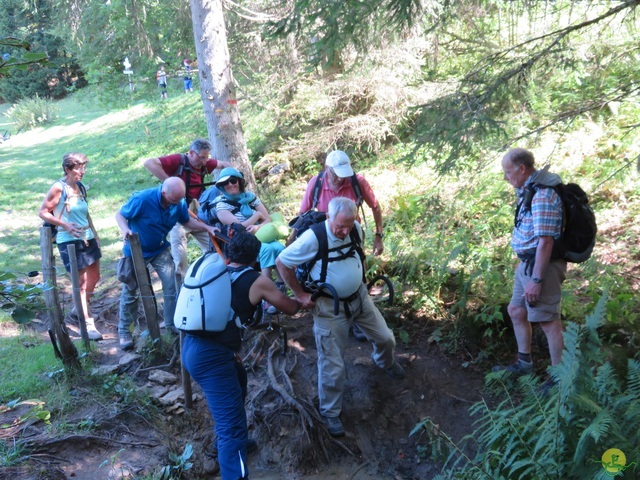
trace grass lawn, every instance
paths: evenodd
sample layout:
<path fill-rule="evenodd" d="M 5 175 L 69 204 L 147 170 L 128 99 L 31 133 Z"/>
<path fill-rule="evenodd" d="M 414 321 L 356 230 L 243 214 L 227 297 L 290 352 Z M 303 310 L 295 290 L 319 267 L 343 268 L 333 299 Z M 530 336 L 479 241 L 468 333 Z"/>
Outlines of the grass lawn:
<path fill-rule="evenodd" d="M 0 146 L 0 181 L 3 186 L 0 196 L 2 207 L 2 228 L 0 232 L 0 268 L 17 274 L 40 269 L 39 232 L 41 221 L 36 213 L 51 184 L 62 175 L 61 158 L 68 151 L 79 151 L 88 155 L 90 161 L 84 181 L 88 188 L 90 209 L 101 238 L 105 265 L 112 263 L 119 254 L 121 243 L 114 217 L 116 211 L 134 191 L 157 185 L 157 181 L 141 166 L 141 161 L 152 156 L 185 150 L 193 138 L 207 134 L 202 115 L 197 113 L 201 107 L 196 96 L 177 97 L 159 105 L 152 102 L 135 104 L 126 109 L 109 110 L 90 102 L 88 96 L 81 94 L 58 102 L 60 109 L 59 117 L 51 124 L 13 135 L 11 139 Z M 8 124 L 6 116 L 1 116 L 0 128 Z"/>

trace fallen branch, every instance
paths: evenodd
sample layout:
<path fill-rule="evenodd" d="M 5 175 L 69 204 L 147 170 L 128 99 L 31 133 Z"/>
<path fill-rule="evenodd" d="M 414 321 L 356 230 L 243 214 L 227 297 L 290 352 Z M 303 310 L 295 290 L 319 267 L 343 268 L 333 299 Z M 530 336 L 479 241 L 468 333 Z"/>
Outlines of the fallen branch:
<path fill-rule="evenodd" d="M 145 443 L 140 441 L 130 442 L 121 441 L 105 437 L 90 435 L 81 435 L 74 434 L 63 437 L 52 438 L 41 440 L 37 438 L 24 443 L 29 447 L 38 449 L 72 441 L 83 442 L 88 442 L 92 441 L 109 445 L 117 444 L 118 445 L 133 446 L 150 447 L 150 448 L 159 446 L 159 444 Z"/>

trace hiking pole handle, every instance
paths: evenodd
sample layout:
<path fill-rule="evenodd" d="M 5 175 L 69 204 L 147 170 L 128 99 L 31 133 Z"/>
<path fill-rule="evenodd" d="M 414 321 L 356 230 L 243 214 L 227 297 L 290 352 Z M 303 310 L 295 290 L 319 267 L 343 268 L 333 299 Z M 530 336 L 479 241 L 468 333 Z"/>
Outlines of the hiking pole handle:
<path fill-rule="evenodd" d="M 334 303 L 334 315 L 338 316 L 339 312 L 339 297 L 334 287 L 330 284 L 325 282 L 326 283 L 321 283 L 315 284 L 315 290 L 311 296 L 311 300 L 314 301 L 320 296 L 323 290 L 329 290 Z"/>

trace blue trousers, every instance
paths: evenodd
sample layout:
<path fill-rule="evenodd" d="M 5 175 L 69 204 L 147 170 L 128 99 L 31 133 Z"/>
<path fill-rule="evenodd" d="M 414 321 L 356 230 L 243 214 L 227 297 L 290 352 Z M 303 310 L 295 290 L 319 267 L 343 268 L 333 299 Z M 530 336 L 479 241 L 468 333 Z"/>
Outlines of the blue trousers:
<path fill-rule="evenodd" d="M 145 259 L 148 269 L 151 265 L 161 281 L 164 301 L 163 314 L 166 326 L 170 326 L 174 324 L 174 316 L 177 298 L 176 290 L 174 262 L 168 247 L 164 251 L 154 257 Z M 139 301 L 138 288 L 132 291 L 123 283 L 120 300 L 118 332 L 120 336 L 129 333 L 130 326 L 137 318 L 138 305 Z"/>
<path fill-rule="evenodd" d="M 214 420 L 218 447 L 218 459 L 222 480 L 248 479 L 247 454 L 248 429 L 244 405 L 244 395 L 246 395 L 246 373 L 243 366 L 236 361 L 236 354 L 230 349 L 212 340 L 186 334 L 182 348 L 182 363 L 191 376 L 201 387 L 205 395 L 209 409 Z"/>

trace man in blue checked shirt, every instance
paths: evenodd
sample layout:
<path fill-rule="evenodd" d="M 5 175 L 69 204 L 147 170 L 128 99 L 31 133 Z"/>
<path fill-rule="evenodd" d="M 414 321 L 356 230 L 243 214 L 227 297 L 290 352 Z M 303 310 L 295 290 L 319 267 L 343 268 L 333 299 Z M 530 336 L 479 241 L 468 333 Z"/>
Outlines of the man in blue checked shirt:
<path fill-rule="evenodd" d="M 531 354 L 532 323 L 539 323 L 547 337 L 552 365 L 559 364 L 564 346 L 562 325 L 560 314 L 561 288 L 566 275 L 567 265 L 566 260 L 552 258 L 554 240 L 560 238 L 562 231 L 563 208 L 561 199 L 553 188 L 529 188 L 534 185 L 554 186 L 561 183 L 560 177 L 543 169 L 538 171 L 534 165 L 535 161 L 532 153 L 522 148 L 515 148 L 508 151 L 502 160 L 503 178 L 517 190 L 518 205 L 511 244 L 514 251 L 521 261 L 516 270 L 512 296 L 508 308 L 518 347 L 517 362 L 511 365 L 494 367 L 493 371 L 507 370 L 516 377 L 534 372 Z M 529 199 L 524 200 L 526 195 L 533 195 Z"/>

